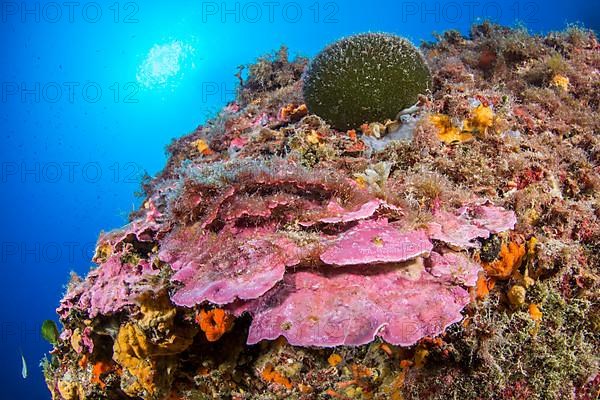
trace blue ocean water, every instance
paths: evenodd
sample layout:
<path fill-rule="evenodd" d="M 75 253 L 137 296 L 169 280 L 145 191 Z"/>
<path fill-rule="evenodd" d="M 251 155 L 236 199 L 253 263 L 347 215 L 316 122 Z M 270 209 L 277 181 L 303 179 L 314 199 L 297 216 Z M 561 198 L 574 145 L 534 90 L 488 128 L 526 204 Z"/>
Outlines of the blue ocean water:
<path fill-rule="evenodd" d="M 389 31 L 408 37 L 415 43 L 434 39 L 433 33 L 455 28 L 466 34 L 471 24 L 487 19 L 510 26 L 521 25 L 533 32 L 559 30 L 574 22 L 597 31 L 600 26 L 600 6 L 585 0 L 559 1 L 526 0 L 494 1 L 349 1 L 335 0 L 285 1 L 183 1 L 173 2 L 129 1 L 88 2 L 2 1 L 0 8 L 1 52 L 0 145 L 0 212 L 3 217 L 0 244 L 0 264 L 3 276 L 0 293 L 0 399 L 50 399 L 37 363 L 51 349 L 38 332 L 42 321 L 52 317 L 71 271 L 87 273 L 98 232 L 123 225 L 128 215 L 140 202 L 134 193 L 139 190 L 143 174 L 156 174 L 166 162 L 165 147 L 171 139 L 192 131 L 234 97 L 237 67 L 286 43 L 291 54 L 313 55 L 328 43 L 344 35 L 367 31 Z M 22 378 L 21 351 L 28 363 L 29 377 Z"/>

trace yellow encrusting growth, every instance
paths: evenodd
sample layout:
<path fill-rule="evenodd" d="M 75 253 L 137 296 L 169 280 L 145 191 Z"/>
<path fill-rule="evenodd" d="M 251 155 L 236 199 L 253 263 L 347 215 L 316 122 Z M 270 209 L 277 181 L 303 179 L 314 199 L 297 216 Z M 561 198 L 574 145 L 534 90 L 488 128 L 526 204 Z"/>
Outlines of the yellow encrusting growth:
<path fill-rule="evenodd" d="M 307 143 L 314 145 L 318 144 L 322 141 L 322 137 L 321 136 L 317 131 L 313 130 L 306 136 Z"/>
<path fill-rule="evenodd" d="M 337 366 L 342 360 L 342 358 L 339 354 L 335 353 L 332 353 L 328 358 L 328 363 L 333 367 Z"/>
<path fill-rule="evenodd" d="M 83 387 L 80 383 L 71 381 L 63 380 L 59 380 L 57 385 L 58 387 L 58 391 L 60 395 L 65 400 L 84 400 L 85 396 Z"/>
<path fill-rule="evenodd" d="M 534 321 L 541 321 L 543 314 L 539 308 L 536 304 L 533 303 L 529 305 L 528 310 L 531 317 Z"/>
<path fill-rule="evenodd" d="M 462 129 L 454 125 L 448 115 L 440 114 L 434 114 L 429 116 L 429 120 L 438 130 L 437 135 L 440 140 L 447 144 L 452 144 L 470 141 L 478 134 L 485 134 L 493 125 L 496 117 L 491 107 L 480 105 L 471 111 L 471 116 L 462 122 Z"/>
<path fill-rule="evenodd" d="M 565 76 L 560 74 L 557 74 L 552 78 L 551 85 L 555 87 L 559 88 L 565 91 L 568 91 L 570 82 L 568 77 Z"/>
<path fill-rule="evenodd" d="M 421 368 L 425 365 L 427 358 L 429 355 L 429 351 L 425 348 L 421 346 L 419 346 L 415 351 L 414 358 L 413 356 L 414 366 L 417 368 Z"/>
<path fill-rule="evenodd" d="M 495 117 L 493 110 L 489 106 L 479 105 L 471 112 L 471 117 L 463 122 L 463 132 L 469 132 L 474 134 L 481 133 L 486 133 L 489 128 L 493 126 L 494 121 Z"/>
<path fill-rule="evenodd" d="M 196 149 L 198 152 L 204 155 L 209 155 L 213 153 L 209 146 L 204 140 L 200 139 L 196 140 L 197 141 L 192 142 L 192 144 Z"/>
<path fill-rule="evenodd" d="M 288 120 L 295 121 L 299 120 L 303 117 L 308 114 L 308 107 L 304 104 L 297 106 L 291 103 L 282 107 L 279 112 L 279 118 L 283 120 Z"/>
<path fill-rule="evenodd" d="M 113 348 L 113 360 L 127 372 L 133 379 L 122 379 L 121 389 L 128 395 L 134 397 L 144 397 L 151 396 L 168 391 L 172 377 L 168 371 L 174 370 L 173 366 L 176 362 L 176 355 L 187 349 L 192 343 L 195 330 L 186 326 L 176 326 L 174 322 L 176 311 L 166 296 L 155 298 L 150 293 L 139 298 L 142 317 L 136 323 L 130 322 L 121 326 L 118 332 Z M 152 341 L 150 333 L 145 332 L 160 332 L 161 341 Z"/>
<path fill-rule="evenodd" d="M 530 304 L 528 309 L 530 316 L 535 323 L 535 327 L 534 328 L 530 330 L 530 334 L 533 336 L 537 335 L 540 330 L 541 322 L 543 315 L 543 314 L 537 305 L 537 304 L 533 303 L 531 304 Z"/>
<path fill-rule="evenodd" d="M 103 262 L 107 260 L 112 254 L 113 250 L 112 246 L 108 243 L 104 242 L 106 243 L 101 243 L 96 247 L 93 259 L 94 261 Z"/>
<path fill-rule="evenodd" d="M 512 306 L 516 307 L 520 307 L 525 303 L 526 295 L 526 289 L 523 285 L 516 285 L 512 286 L 509 290 L 507 294 L 509 300 Z"/>
<path fill-rule="evenodd" d="M 113 359 L 131 374 L 135 381 L 123 389 L 128 395 L 133 396 L 143 395 L 145 391 L 152 396 L 155 393 L 157 384 L 156 381 L 156 366 L 149 357 L 151 353 L 151 344 L 139 327 L 133 324 L 126 324 L 120 328 L 113 350 L 114 352 Z"/>
<path fill-rule="evenodd" d="M 459 128 L 454 126 L 449 116 L 441 114 L 435 114 L 430 116 L 429 117 L 429 121 L 438 129 L 437 135 L 438 139 L 447 144 L 459 143 L 469 141 L 473 139 L 473 135 L 470 133 L 463 133 Z"/>

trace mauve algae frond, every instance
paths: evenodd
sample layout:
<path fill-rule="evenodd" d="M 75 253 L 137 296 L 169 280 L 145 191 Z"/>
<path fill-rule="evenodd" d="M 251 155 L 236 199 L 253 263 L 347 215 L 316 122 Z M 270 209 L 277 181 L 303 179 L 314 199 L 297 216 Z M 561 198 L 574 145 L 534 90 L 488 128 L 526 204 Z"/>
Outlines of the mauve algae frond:
<path fill-rule="evenodd" d="M 86 313 L 91 318 L 101 315 L 109 315 L 120 311 L 125 307 L 135 304 L 136 297 L 148 290 L 154 290 L 158 272 L 147 260 L 129 261 L 124 261 L 120 254 L 115 254 L 90 272 L 85 280 L 70 288 L 66 296 L 62 299 L 61 304 L 57 311 L 60 315 L 66 315 L 73 308 Z"/>
<path fill-rule="evenodd" d="M 427 256 L 433 247 L 424 231 L 420 230 L 405 232 L 401 232 L 399 228 L 390 225 L 386 219 L 363 221 L 355 227 L 342 234 L 335 241 L 320 257 L 323 262 L 338 266 L 401 262 L 413 259 L 419 256 Z"/>
<path fill-rule="evenodd" d="M 253 344 L 265 339 L 274 340 L 282 334 L 291 345 L 327 347 L 346 345 L 355 346 L 370 343 L 378 336 L 387 342 L 408 347 L 423 337 L 439 335 L 449 325 L 462 319 L 461 310 L 470 300 L 468 292 L 460 287 L 449 285 L 445 278 L 437 278 L 423 270 L 417 280 L 408 279 L 401 271 L 409 266 L 400 264 L 389 266 L 363 266 L 341 269 L 325 269 L 319 272 L 305 270 L 287 274 L 281 287 L 272 291 L 249 308 L 253 318 L 247 342 Z"/>
<path fill-rule="evenodd" d="M 475 240 L 479 238 L 484 239 L 488 238 L 490 234 L 494 234 L 513 229 L 516 223 L 516 218 L 514 212 L 497 207 L 485 204 L 475 204 L 462 207 L 454 213 L 439 210 L 434 212 L 435 219 L 427 225 L 427 231 L 431 238 L 441 241 L 453 247 L 465 249 L 468 248 L 477 247 L 481 244 Z"/>
<path fill-rule="evenodd" d="M 189 307 L 209 301 L 214 304 L 228 304 L 237 299 L 254 299 L 264 294 L 283 278 L 285 267 L 295 265 L 298 261 L 295 256 L 296 246 L 288 239 L 266 229 L 249 230 L 245 232 L 221 232 L 217 234 L 200 230 L 196 225 L 176 232 L 163 242 L 163 249 L 159 255 L 162 260 L 169 263 L 175 272 L 170 280 L 184 284 L 171 297 L 176 305 Z"/>

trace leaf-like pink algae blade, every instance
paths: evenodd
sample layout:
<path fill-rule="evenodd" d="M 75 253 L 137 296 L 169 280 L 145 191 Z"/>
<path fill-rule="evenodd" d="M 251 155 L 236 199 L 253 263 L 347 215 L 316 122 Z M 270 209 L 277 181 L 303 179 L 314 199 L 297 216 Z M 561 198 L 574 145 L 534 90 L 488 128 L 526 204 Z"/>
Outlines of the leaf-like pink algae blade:
<path fill-rule="evenodd" d="M 282 285 L 270 292 L 245 310 L 249 310 L 254 315 L 247 343 L 253 344 L 265 339 L 272 340 L 283 335 L 291 345 L 327 347 L 343 345 L 361 345 L 371 342 L 378 336 L 392 344 L 407 346 L 414 344 L 424 336 L 441 334 L 448 325 L 462 320 L 461 311 L 470 299 L 467 291 L 460 287 L 451 285 L 444 279 L 424 273 L 418 281 L 407 280 L 399 273 L 401 267 L 372 267 L 369 272 L 362 268 L 338 269 L 323 273 L 305 270 L 286 274 Z"/>
<path fill-rule="evenodd" d="M 321 260 L 325 263 L 340 266 L 379 263 L 401 262 L 412 259 L 418 256 L 428 254 L 432 249 L 432 245 L 424 231 L 420 230 L 404 232 L 392 225 L 385 219 L 363 221 L 340 236 L 334 242 L 321 256 Z"/>

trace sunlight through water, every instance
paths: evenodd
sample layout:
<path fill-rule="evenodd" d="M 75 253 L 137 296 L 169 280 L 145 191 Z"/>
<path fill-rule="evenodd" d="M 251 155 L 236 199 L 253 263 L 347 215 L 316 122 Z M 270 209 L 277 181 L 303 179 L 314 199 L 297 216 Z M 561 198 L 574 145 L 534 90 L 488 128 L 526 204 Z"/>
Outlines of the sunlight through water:
<path fill-rule="evenodd" d="M 174 89 L 181 82 L 186 71 L 193 69 L 195 65 L 192 59 L 195 51 L 191 45 L 176 40 L 169 43 L 161 44 L 156 44 L 151 48 L 140 66 L 136 75 L 136 79 L 141 86 L 148 89 L 157 88 L 169 88 Z"/>

